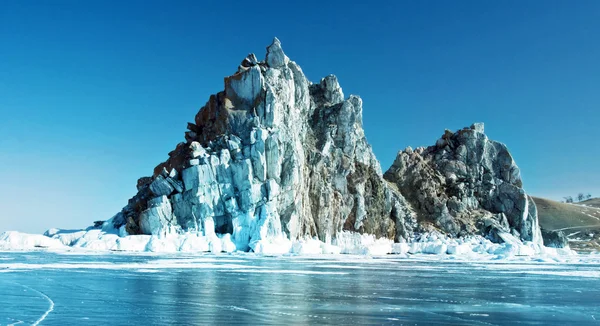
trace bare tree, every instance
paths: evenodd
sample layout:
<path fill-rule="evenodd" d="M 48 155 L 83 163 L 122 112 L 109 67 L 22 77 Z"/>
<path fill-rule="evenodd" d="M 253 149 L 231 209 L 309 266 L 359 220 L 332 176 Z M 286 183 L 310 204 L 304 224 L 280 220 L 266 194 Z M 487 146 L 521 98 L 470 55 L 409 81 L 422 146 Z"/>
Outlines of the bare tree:
<path fill-rule="evenodd" d="M 580 202 L 584 200 L 585 199 L 585 195 L 583 193 L 579 193 L 577 196 L 577 201 Z"/>
<path fill-rule="evenodd" d="M 589 192 L 586 197 L 586 199 L 591 199 L 592 197 L 592 196 Z"/>
<path fill-rule="evenodd" d="M 567 197 L 562 197 L 564 198 L 566 203 L 573 203 L 573 201 L 574 201 L 572 196 L 565 196 Z"/>

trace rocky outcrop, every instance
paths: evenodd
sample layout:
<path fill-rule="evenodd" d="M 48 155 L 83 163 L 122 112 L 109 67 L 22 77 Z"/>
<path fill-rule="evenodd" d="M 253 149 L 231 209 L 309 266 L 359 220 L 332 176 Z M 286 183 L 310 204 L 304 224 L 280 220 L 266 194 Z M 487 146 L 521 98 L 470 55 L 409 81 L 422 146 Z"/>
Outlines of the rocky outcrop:
<path fill-rule="evenodd" d="M 366 140 L 362 126 L 362 100 L 356 96 L 345 97 L 335 76 L 327 76 L 315 85 L 309 82 L 298 65 L 286 56 L 276 38 L 268 48 L 265 61 L 258 61 L 253 53 L 243 60 L 235 74 L 225 78 L 224 91 L 211 96 L 208 102 L 198 113 L 185 134 L 185 141 L 177 145 L 166 161 L 155 168 L 153 176 L 138 180 L 138 192 L 114 220 L 115 226 L 125 224 L 129 234 L 159 234 L 167 232 L 197 232 L 205 234 L 230 233 L 238 250 L 251 250 L 264 239 L 316 237 L 323 241 L 337 236 L 343 229 L 398 240 L 406 239 L 412 234 L 415 218 L 410 206 L 399 193 L 393 190 L 383 178 L 380 166 Z"/>
<path fill-rule="evenodd" d="M 422 226 L 430 224 L 453 236 L 482 233 L 499 242 L 503 242 L 504 234 L 509 233 L 522 240 L 542 244 L 535 203 L 523 190 L 519 169 L 505 145 L 488 139 L 484 132 L 484 125 L 479 123 L 454 133 L 447 130 L 434 146 L 414 150 L 409 148 L 399 153 L 392 166 L 385 174 L 386 179 L 396 184 L 401 193 L 412 205 Z"/>
<path fill-rule="evenodd" d="M 546 230 L 542 228 L 541 231 L 544 246 L 554 248 L 564 248 L 569 247 L 569 242 L 567 237 L 563 231 L 558 230 Z"/>
<path fill-rule="evenodd" d="M 541 241 L 535 204 L 523 191 L 519 171 L 505 146 L 486 138 L 481 123 L 454 133 L 448 131 L 433 147 L 413 150 L 409 148 L 399 154 L 393 166 L 383 175 L 362 128 L 362 99 L 353 95 L 346 97 L 335 76 L 331 75 L 314 84 L 307 80 L 300 67 L 286 56 L 276 38 L 268 48 L 264 62 L 251 53 L 243 60 L 234 74 L 224 79 L 224 90 L 211 96 L 206 104 L 187 125 L 184 142 L 178 144 L 166 160 L 155 168 L 152 176 L 140 178 L 137 183 L 138 192 L 112 220 L 115 227 L 124 227 L 129 234 L 195 233 L 213 239 L 231 239 L 238 250 L 260 250 L 264 244 L 285 240 L 316 238 L 326 243 L 350 239 L 348 231 L 401 242 L 414 236 L 414 231 L 438 229 L 451 236 L 483 233 L 498 242 L 520 239 L 537 243 Z"/>

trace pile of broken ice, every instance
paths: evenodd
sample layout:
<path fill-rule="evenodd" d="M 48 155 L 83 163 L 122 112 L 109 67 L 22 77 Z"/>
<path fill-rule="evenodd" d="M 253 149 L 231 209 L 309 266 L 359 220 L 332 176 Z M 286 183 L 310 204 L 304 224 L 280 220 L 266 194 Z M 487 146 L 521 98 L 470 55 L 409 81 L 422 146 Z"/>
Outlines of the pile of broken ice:
<path fill-rule="evenodd" d="M 377 238 L 372 235 L 343 231 L 332 240 L 328 235 L 325 242 L 314 239 L 304 239 L 291 241 L 284 237 L 266 238 L 255 244 L 253 253 L 263 255 L 279 255 L 288 254 L 305 255 L 328 254 L 377 255 L 393 254 L 407 256 L 418 254 L 447 255 L 466 257 L 496 259 L 524 256 L 534 257 L 539 256 L 556 256 L 575 255 L 575 252 L 567 248 L 550 248 L 529 242 L 523 242 L 509 234 L 502 234 L 503 243 L 498 244 L 480 236 L 470 236 L 462 238 L 449 238 L 437 232 L 422 235 L 408 242 L 397 243 L 385 238 Z M 105 223 L 103 229 L 93 228 L 82 230 L 70 230 L 50 229 L 43 235 L 29 234 L 12 231 L 0 233 L 0 250 L 32 250 L 41 249 L 59 251 L 67 250 L 129 252 L 147 252 L 168 253 L 179 252 L 196 253 L 209 252 L 214 254 L 236 252 L 236 247 L 229 234 L 221 234 L 204 235 L 195 233 L 151 235 L 128 235 L 123 228 L 119 230 L 112 228 L 110 221 Z"/>

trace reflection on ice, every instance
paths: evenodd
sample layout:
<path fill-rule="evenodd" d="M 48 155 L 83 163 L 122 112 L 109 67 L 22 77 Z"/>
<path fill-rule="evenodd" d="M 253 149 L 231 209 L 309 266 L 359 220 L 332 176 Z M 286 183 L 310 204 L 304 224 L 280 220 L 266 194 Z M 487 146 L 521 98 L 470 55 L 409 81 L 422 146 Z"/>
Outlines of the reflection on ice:
<path fill-rule="evenodd" d="M 29 287 L 47 295 L 56 304 L 41 324 L 148 324 L 307 324 L 321 321 L 338 324 L 478 324 L 511 325 L 517 322 L 524 324 L 579 324 L 594 323 L 594 316 L 600 315 L 595 299 L 600 296 L 600 259 L 593 256 L 576 256 L 572 262 L 546 262 L 515 260 L 491 260 L 447 259 L 453 255 L 416 254 L 405 257 L 398 256 L 330 255 L 307 256 L 288 255 L 273 257 L 244 253 L 224 255 L 188 254 L 181 253 L 156 255 L 111 253 L 89 255 L 85 252 L 63 254 L 47 252 L 0 253 L 0 313 L 0 324 L 22 323 L 32 324 L 49 309 L 49 302 L 39 294 L 23 287 Z"/>

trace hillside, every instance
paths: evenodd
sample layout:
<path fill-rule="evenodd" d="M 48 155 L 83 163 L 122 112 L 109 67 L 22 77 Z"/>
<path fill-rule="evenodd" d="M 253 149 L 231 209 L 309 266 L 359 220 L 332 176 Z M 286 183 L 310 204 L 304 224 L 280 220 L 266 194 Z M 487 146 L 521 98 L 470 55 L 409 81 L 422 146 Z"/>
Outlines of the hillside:
<path fill-rule="evenodd" d="M 561 230 L 568 236 L 570 245 L 575 250 L 582 252 L 588 252 L 594 250 L 600 250 L 600 207 L 590 207 L 599 203 L 600 199 L 591 199 L 582 203 L 586 205 L 561 203 L 543 198 L 533 197 L 538 209 L 539 219 L 541 227 L 548 230 Z"/>
<path fill-rule="evenodd" d="M 592 198 L 587 200 L 577 203 L 583 205 L 588 206 L 600 208 L 600 198 Z"/>

